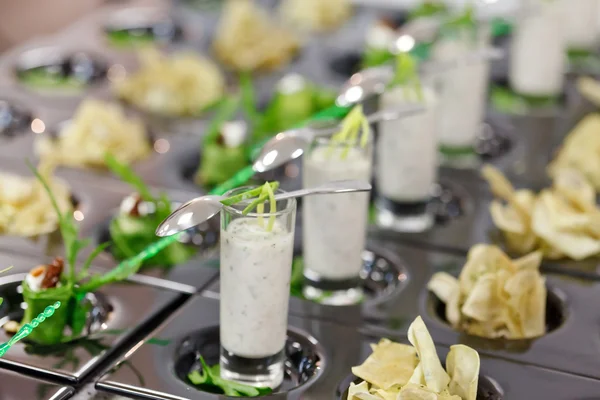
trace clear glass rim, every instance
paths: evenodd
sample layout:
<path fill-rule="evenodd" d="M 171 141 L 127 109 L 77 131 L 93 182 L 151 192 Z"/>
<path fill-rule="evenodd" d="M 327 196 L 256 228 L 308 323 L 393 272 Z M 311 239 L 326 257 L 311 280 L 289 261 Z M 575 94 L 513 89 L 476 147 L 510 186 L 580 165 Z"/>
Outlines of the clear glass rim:
<path fill-rule="evenodd" d="M 285 200 L 278 200 L 281 201 L 286 201 L 286 207 L 282 209 L 278 209 L 275 213 L 267 212 L 266 211 L 269 208 L 268 202 L 265 206 L 266 212 L 262 213 L 250 212 L 244 215 L 242 212 L 244 208 L 240 209 L 236 208 L 235 205 L 231 206 L 224 206 L 223 209 L 229 213 L 237 216 L 246 217 L 255 217 L 253 218 L 262 217 L 279 216 L 287 214 L 291 212 L 296 209 L 296 198 L 290 198 Z M 260 187 L 260 185 L 247 185 L 232 189 L 226 192 L 223 196 L 226 197 L 236 194 L 239 192 L 254 189 Z M 275 190 L 275 194 L 288 193 L 280 189 Z"/>

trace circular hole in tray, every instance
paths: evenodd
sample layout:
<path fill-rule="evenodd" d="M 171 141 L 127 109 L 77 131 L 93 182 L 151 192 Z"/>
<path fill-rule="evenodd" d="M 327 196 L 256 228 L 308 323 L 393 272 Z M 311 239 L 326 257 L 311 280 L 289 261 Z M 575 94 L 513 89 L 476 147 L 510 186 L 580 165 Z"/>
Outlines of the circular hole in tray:
<path fill-rule="evenodd" d="M 429 206 L 434 214 L 436 224 L 443 225 L 462 217 L 471 209 L 472 199 L 470 195 L 463 189 L 454 184 L 442 180 L 435 184 L 432 190 L 432 195 Z"/>
<path fill-rule="evenodd" d="M 62 52 L 56 48 L 49 47 L 30 50 L 20 55 L 15 67 L 15 73 L 20 82 L 33 89 L 45 90 L 82 89 L 105 80 L 108 69 L 107 64 L 99 57 L 88 52 L 82 51 Z"/>
<path fill-rule="evenodd" d="M 324 351 L 314 338 L 302 332 L 292 329 L 288 329 L 285 349 L 286 359 L 284 363 L 285 373 L 283 384 L 274 393 L 286 393 L 301 387 L 305 390 L 310 385 L 319 377 L 324 367 L 325 357 Z M 195 332 L 184 338 L 176 351 L 174 368 L 176 376 L 188 385 L 193 386 L 186 376 L 191 372 L 202 368 L 198 358 L 201 355 L 209 366 L 219 363 L 220 350 L 219 331 L 219 326 L 213 326 Z M 202 386 L 196 389 L 203 391 Z"/>
<path fill-rule="evenodd" d="M 379 300 L 402 288 L 408 279 L 408 269 L 404 266 L 400 260 L 393 261 L 392 257 L 388 257 L 375 249 L 372 250 L 368 249 L 363 251 L 362 255 L 363 263 L 359 277 L 360 283 L 367 301 Z M 300 257 L 302 252 L 301 246 L 294 249 L 294 252 Z M 293 287 L 292 294 L 301 293 L 301 289 L 294 290 Z"/>
<path fill-rule="evenodd" d="M 31 133 L 31 124 L 34 118 L 32 112 L 26 107 L 11 100 L 0 98 L 0 137 L 12 138 L 22 134 Z"/>
<path fill-rule="evenodd" d="M 166 15 L 161 15 L 157 14 L 155 9 L 149 8 L 132 8 L 115 12 L 109 19 L 103 28 L 109 42 L 114 45 L 127 47 L 139 44 L 154 43 L 165 44 L 183 40 L 183 30 L 180 24 L 174 19 Z"/>
<path fill-rule="evenodd" d="M 484 375 L 480 375 L 479 377 L 476 400 L 500 400 L 504 399 L 504 394 L 501 387 L 495 380 Z M 346 400 L 348 397 L 348 390 L 351 383 L 359 384 L 362 380 L 353 375 L 351 375 L 344 379 L 336 390 L 336 400 Z"/>
<path fill-rule="evenodd" d="M 557 99 L 550 99 L 530 100 L 513 92 L 511 88 L 507 77 L 492 77 L 489 94 L 490 98 L 490 104 L 493 110 L 499 113 L 513 115 L 551 116 L 555 114 L 566 107 L 567 99 L 567 95 L 565 87 Z M 524 103 L 517 106 L 500 103 L 497 95 L 494 95 L 495 90 L 500 90 L 505 91 L 507 97 L 512 97 L 513 103 Z"/>
<path fill-rule="evenodd" d="M 199 225 L 186 231 L 179 240 L 179 242 L 194 247 L 198 249 L 198 255 L 204 255 L 208 252 L 216 249 L 219 242 L 220 230 L 220 218 L 214 217 Z M 97 239 L 98 243 L 112 242 L 109 226 L 113 218 L 119 211 L 113 212 L 113 217 L 109 218 L 99 225 L 97 229 Z M 164 267 L 166 272 L 171 266 L 159 265 L 153 264 L 151 258 L 145 266 L 149 267 L 153 266 Z M 115 257 L 112 243 L 105 251 L 109 253 Z M 172 202 L 172 208 L 173 210 L 180 206 L 182 203 Z M 152 242 L 144 242 L 140 249 L 140 251 Z"/>
<path fill-rule="evenodd" d="M 339 55 L 335 57 L 330 61 L 329 66 L 330 69 L 337 74 L 345 78 L 348 78 L 357 72 L 361 70 L 362 55 L 358 52 L 348 52 Z"/>
<path fill-rule="evenodd" d="M 567 319 L 567 309 L 565 303 L 564 297 L 560 292 L 555 289 L 547 287 L 546 314 L 546 335 L 561 327 Z M 493 339 L 469 335 L 477 340 L 479 346 L 484 347 L 517 350 L 528 347 L 530 342 L 537 338 L 521 339 Z M 428 313 L 438 320 L 451 327 L 446 318 L 446 305 L 431 292 L 429 292 L 427 302 Z M 482 342 L 480 345 L 479 340 Z"/>
<path fill-rule="evenodd" d="M 27 274 L 23 273 L 0 277 L 0 295 L 4 300 L 0 308 L 0 337 L 5 336 L 1 339 L 4 343 L 10 336 L 3 328 L 4 324 L 10 321 L 20 322 L 24 315 L 24 311 L 23 307 L 24 303 L 21 284 Z M 86 320 L 83 330 L 80 335 L 63 340 L 62 344 L 73 342 L 90 336 L 105 329 L 109 320 L 111 319 L 113 308 L 108 298 L 101 293 L 88 293 L 82 301 L 81 305 L 86 308 Z M 68 337 L 71 333 L 66 331 L 71 328 L 67 328 L 63 335 Z M 26 338 L 23 340 L 31 344 L 35 344 Z M 46 346 L 37 344 L 35 348 Z M 69 305 L 64 304 L 60 307 L 66 307 Z"/>

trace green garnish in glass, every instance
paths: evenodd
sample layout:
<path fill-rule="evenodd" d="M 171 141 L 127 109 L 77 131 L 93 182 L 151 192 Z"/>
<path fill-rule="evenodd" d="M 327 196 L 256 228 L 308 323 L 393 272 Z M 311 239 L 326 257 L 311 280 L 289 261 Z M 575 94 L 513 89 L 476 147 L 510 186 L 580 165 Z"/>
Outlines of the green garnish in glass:
<path fill-rule="evenodd" d="M 364 114 L 362 105 L 356 105 L 342 121 L 340 130 L 331 137 L 328 153 L 331 157 L 336 147 L 341 146 L 343 147 L 340 156 L 342 160 L 346 159 L 351 147 L 356 144 L 360 144 L 360 146 L 364 148 L 367 144 L 371 135 L 371 131 L 369 123 L 365 115 Z M 360 135 L 360 142 L 359 139 L 359 133 Z"/>
<path fill-rule="evenodd" d="M 232 206 L 241 202 L 245 202 L 252 200 L 249 205 L 243 209 L 242 214 L 246 215 L 256 208 L 259 223 L 264 227 L 264 222 L 261 214 L 264 214 L 264 203 L 269 200 L 270 212 L 269 222 L 265 228 L 268 232 L 272 231 L 275 220 L 276 206 L 276 201 L 274 195 L 279 186 L 279 182 L 275 181 L 271 182 L 267 182 L 263 185 L 220 201 L 224 206 Z"/>
<path fill-rule="evenodd" d="M 149 188 L 137 174 L 127 165 L 120 162 L 110 154 L 105 154 L 105 162 L 109 169 L 122 180 L 136 190 L 140 201 L 153 206 L 154 212 L 144 215 L 137 212 L 126 214 L 120 214 L 111 220 L 109 229 L 113 245 L 111 249 L 112 254 L 119 260 L 136 256 L 149 245 L 156 241 L 155 231 L 157 226 L 173 212 L 170 200 L 164 192 L 154 197 Z M 198 249 L 180 242 L 175 242 L 153 257 L 144 261 L 144 266 L 156 266 L 167 267 L 183 263 L 196 254 Z M 137 204 L 132 207 L 137 210 L 141 206 Z"/>
<path fill-rule="evenodd" d="M 254 387 L 223 379 L 220 376 L 220 367 L 218 364 L 211 367 L 208 366 L 202 356 L 198 356 L 202 367 L 201 370 L 195 370 L 189 373 L 187 377 L 192 384 L 207 391 L 214 392 L 221 392 L 226 395 L 234 397 L 255 397 L 272 393 L 272 389 L 267 387 L 261 388 Z"/>
<path fill-rule="evenodd" d="M 418 70 L 418 61 L 415 57 L 407 53 L 399 53 L 396 57 L 396 63 L 395 74 L 388 87 L 394 87 L 398 86 L 403 88 L 405 100 L 409 100 L 414 99 L 419 102 L 423 102 L 424 96 Z"/>

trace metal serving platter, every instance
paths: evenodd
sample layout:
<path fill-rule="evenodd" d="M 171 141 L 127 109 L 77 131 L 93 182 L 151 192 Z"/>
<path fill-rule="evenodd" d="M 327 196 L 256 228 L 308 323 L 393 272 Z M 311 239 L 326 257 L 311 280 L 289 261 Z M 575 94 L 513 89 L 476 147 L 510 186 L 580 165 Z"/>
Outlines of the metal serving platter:
<path fill-rule="evenodd" d="M 106 302 L 107 319 L 102 321 L 99 329 L 91 334 L 75 341 L 59 345 L 45 346 L 35 345 L 25 340 L 14 345 L 8 353 L 0 359 L 0 367 L 35 376 L 47 378 L 59 382 L 79 383 L 107 360 L 128 349 L 130 342 L 159 323 L 185 300 L 186 294 L 136 282 L 135 275 L 129 281 L 105 286 L 97 292 Z M 16 287 L 18 279 L 22 279 L 29 270 L 39 264 L 50 261 L 50 259 L 30 258 L 11 256 L 3 254 L 0 259 L 2 265 L 15 267 L 0 278 L 0 285 L 6 300 L 2 308 L 3 317 L 2 325 L 9 320 L 7 312 L 16 317 L 20 297 Z M 9 340 L 3 329 L 0 333 L 0 342 Z"/>
<path fill-rule="evenodd" d="M 444 271 L 457 276 L 465 263 L 465 258 L 460 255 L 416 248 L 398 244 L 393 241 L 373 240 L 366 248 L 392 261 L 392 265 L 400 266 L 398 273 L 401 280 L 397 287 L 372 298 L 368 297 L 362 304 L 354 306 L 336 306 L 322 305 L 294 297 L 290 297 L 290 314 L 305 318 L 317 319 L 374 331 L 405 335 L 412 320 L 419 315 L 423 317 L 436 341 L 443 344 L 463 343 L 473 347 L 482 353 L 552 369 L 598 378 L 598 355 L 589 349 L 598 348 L 595 337 L 588 334 L 595 329 L 597 317 L 595 309 L 589 307 L 600 294 L 600 284 L 589 280 L 547 272 L 547 283 L 549 294 L 547 318 L 549 333 L 539 339 L 514 341 L 498 340 L 487 340 L 455 332 L 443 319 L 443 308 L 430 294 L 426 287 L 428 281 L 435 272 Z M 219 298 L 219 283 L 215 280 L 203 294 L 208 297 Z M 217 259 L 210 264 L 218 264 Z"/>
<path fill-rule="evenodd" d="M 13 372 L 0 370 L 0 396 L 2 399 L 13 400 L 65 400 L 71 397 L 74 392 L 73 387 L 62 386 L 36 379 L 27 377 Z"/>
<path fill-rule="evenodd" d="M 185 384 L 175 376 L 177 353 L 184 346 L 183 342 L 189 333 L 210 325 L 216 328 L 218 321 L 218 302 L 200 297 L 195 297 L 175 315 L 125 357 L 120 360 L 114 368 L 97 382 L 96 389 L 135 399 L 204 400 L 228 398 L 199 391 Z M 369 343 L 376 342 L 379 336 L 367 333 L 360 329 L 354 329 L 322 320 L 289 317 L 289 325 L 300 332 L 310 334 L 325 351 L 323 362 L 319 364 L 322 370 L 312 385 L 301 386 L 295 391 L 265 398 L 300 398 L 308 400 L 342 399 L 341 395 L 349 384 L 351 367 L 360 364 L 371 352 Z M 536 367 L 524 365 L 481 354 L 481 373 L 489 393 L 502 396 L 480 398 L 483 399 L 514 399 L 529 398 L 535 394 L 551 399 L 594 398 L 600 389 L 599 381 Z M 440 345 L 437 350 L 441 358 L 445 357 L 447 349 Z M 407 343 L 406 337 L 389 337 Z M 122 397 L 107 396 L 106 399 L 114 399 Z M 559 390 L 569 386 L 568 392 Z"/>

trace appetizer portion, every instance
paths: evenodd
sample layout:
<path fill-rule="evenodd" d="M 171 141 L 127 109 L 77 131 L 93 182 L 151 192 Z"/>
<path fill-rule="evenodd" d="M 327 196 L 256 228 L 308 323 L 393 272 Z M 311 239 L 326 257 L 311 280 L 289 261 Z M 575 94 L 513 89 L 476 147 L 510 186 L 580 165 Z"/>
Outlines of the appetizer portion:
<path fill-rule="evenodd" d="M 318 0 L 285 0 L 281 3 L 280 10 L 281 15 L 284 20 L 301 29 L 309 31 L 325 31 L 334 29 L 342 25 L 350 18 L 352 11 L 352 6 L 350 0 L 330 0 L 326 1 Z"/>
<path fill-rule="evenodd" d="M 239 96 L 225 98 L 218 109 L 202 141 L 200 165 L 194 177 L 195 183 L 204 187 L 214 187 L 228 180 L 239 170 L 247 165 L 248 159 L 246 150 L 249 131 L 248 123 L 244 120 L 234 119 L 239 110 L 240 100 Z"/>
<path fill-rule="evenodd" d="M 578 170 L 565 168 L 554 170 L 554 179 L 552 187 L 543 190 L 537 195 L 529 190 L 515 190 L 507 179 L 494 167 L 487 165 L 482 168 L 482 175 L 489 183 L 493 194 L 497 199 L 490 203 L 490 212 L 495 225 L 502 231 L 508 250 L 522 255 L 535 250 L 541 250 L 545 257 L 552 259 L 569 258 L 575 260 L 582 260 L 600 253 L 600 210 L 596 203 L 596 197 L 594 189 L 582 174 Z"/>
<path fill-rule="evenodd" d="M 104 285 L 125 279 L 138 270 L 140 265 L 136 263 L 125 263 L 104 274 L 90 274 L 89 269 L 96 256 L 107 247 L 108 243 L 103 244 L 94 249 L 80 267 L 78 259 L 79 254 L 89 243 L 89 239 L 80 239 L 78 228 L 71 212 L 63 213 L 58 207 L 57 201 L 46 181 L 38 172 L 34 171 L 51 200 L 53 208 L 58 218 L 65 249 L 65 259 L 57 257 L 52 263 L 35 267 L 28 274 L 22 284 L 23 301 L 27 304 L 21 325 L 29 323 L 34 318 L 48 307 L 59 301 L 62 305 L 55 313 L 52 319 L 40 326 L 30 334 L 29 339 L 35 343 L 47 345 L 70 341 L 85 334 L 87 314 L 89 310 L 88 304 L 84 300 L 87 293 L 92 292 Z"/>
<path fill-rule="evenodd" d="M 26 178 L 21 176 L 4 173 L 0 173 L 0 234 L 5 235 L 32 237 L 53 232 L 58 228 L 59 219 L 52 208 L 52 203 L 47 195 L 41 182 L 34 178 Z M 62 213 L 71 213 L 73 208 L 70 189 L 64 181 L 52 176 L 51 168 L 41 167 L 40 172 L 53 192 L 57 206 Z"/>
<path fill-rule="evenodd" d="M 88 99 L 81 104 L 72 120 L 68 122 L 61 130 L 54 135 L 50 134 L 39 135 L 36 139 L 35 150 L 40 159 L 52 165 L 62 165 L 81 168 L 90 167 L 105 167 L 104 154 L 110 151 L 115 157 L 123 162 L 130 163 L 146 158 L 151 152 L 150 141 L 143 122 L 136 118 L 126 116 L 122 108 L 117 105 L 96 100 Z"/>
<path fill-rule="evenodd" d="M 109 230 L 112 243 L 111 251 L 116 260 L 123 260 L 135 256 L 156 241 L 155 231 L 158 225 L 170 215 L 173 210 L 172 204 L 164 192 L 158 197 L 153 195 L 147 185 L 125 164 L 121 163 L 112 155 L 106 154 L 106 165 L 119 177 L 134 188 L 137 192 L 123 199 L 118 215 L 110 221 Z M 181 242 L 174 242 L 154 256 L 144 261 L 143 266 L 156 266 L 167 267 L 183 263 L 196 253 L 196 249 Z"/>
<path fill-rule="evenodd" d="M 548 167 L 549 176 L 555 177 L 564 169 L 574 169 L 580 172 L 594 187 L 597 192 L 600 192 L 600 156 L 600 137 L 597 132 L 600 132 L 600 115 L 596 114 L 590 114 L 580 121 L 564 140 L 563 144 L 555 158 Z"/>
<path fill-rule="evenodd" d="M 452 345 L 446 359 L 446 369 L 443 368 L 433 341 L 421 317 L 417 317 L 408 329 L 408 339 L 411 345 L 396 343 L 386 339 L 381 339 L 378 344 L 371 345 L 373 352 L 361 366 L 352 367 L 352 373 L 362 380 L 359 384 L 351 383 L 346 400 L 476 400 L 477 396 L 480 362 L 478 352 L 465 345 Z"/>
<path fill-rule="evenodd" d="M 378 224 L 399 231 L 422 231 L 429 228 L 434 223 L 434 216 L 428 206 L 431 196 L 431 187 L 435 184 L 437 177 L 437 95 L 430 85 L 422 86 L 418 73 L 418 61 L 407 53 L 401 53 L 397 58 L 395 76 L 388 89 L 380 97 L 380 109 L 392 109 L 413 104 L 421 104 L 424 108 L 423 112 L 415 115 L 379 123 L 376 149 L 378 158 L 375 169 L 378 193 L 376 203 Z"/>
<path fill-rule="evenodd" d="M 303 199 L 303 239 L 304 275 L 305 279 L 304 296 L 313 300 L 322 299 L 324 292 L 332 287 L 337 288 L 323 301 L 332 304 L 349 304 L 361 302 L 363 295 L 359 277 L 363 265 L 362 254 L 365 248 L 369 205 L 369 193 L 345 193 L 338 195 L 311 196 Z M 372 138 L 369 124 L 359 104 L 342 121 L 339 131 L 330 137 L 317 137 L 304 155 L 303 166 L 303 187 L 308 188 L 338 180 L 354 179 L 370 182 L 372 175 Z"/>
<path fill-rule="evenodd" d="M 536 251 L 516 260 L 512 260 L 496 246 L 481 244 L 477 244 L 469 251 L 466 262 L 458 279 L 445 272 L 436 273 L 428 283 L 428 287 L 446 306 L 445 318 L 454 328 L 474 335 L 489 338 L 521 339 L 539 337 L 546 333 L 546 308 L 547 292 L 545 281 L 539 270 L 542 259 L 542 252 Z"/>
<path fill-rule="evenodd" d="M 227 198 L 221 201 L 225 207 L 221 210 L 220 287 L 220 340 L 221 344 L 220 377 L 256 386 L 278 388 L 284 379 L 284 364 L 288 316 L 288 307 L 294 240 L 296 201 L 291 199 L 277 201 L 274 197 L 280 183 L 268 182 L 260 187 L 235 189 L 225 194 Z M 265 201 L 269 207 L 267 213 Z"/>
<path fill-rule="evenodd" d="M 135 72 L 124 79 L 115 83 L 114 90 L 119 97 L 142 110 L 155 114 L 173 117 L 197 116 L 222 98 L 225 88 L 225 79 L 218 67 L 210 60 L 191 52 L 180 52 L 164 57 L 156 48 L 150 47 L 140 50 L 140 68 Z"/>
<path fill-rule="evenodd" d="M 222 63 L 238 71 L 273 70 L 288 64 L 297 52 L 300 46 L 298 39 L 289 31 L 273 19 L 266 10 L 262 9 L 252 1 L 246 0 L 227 0 L 223 10 L 223 14 L 220 21 L 213 44 L 215 53 Z"/>

